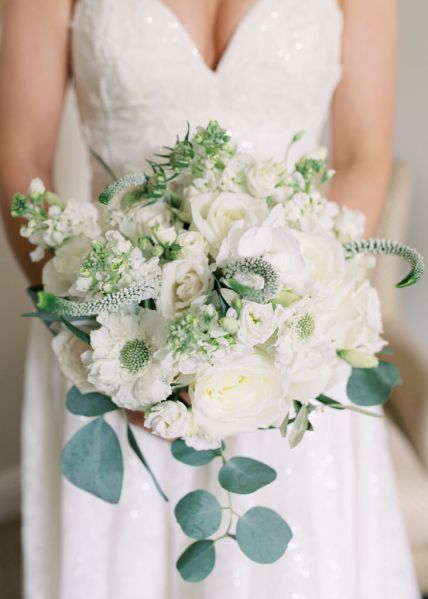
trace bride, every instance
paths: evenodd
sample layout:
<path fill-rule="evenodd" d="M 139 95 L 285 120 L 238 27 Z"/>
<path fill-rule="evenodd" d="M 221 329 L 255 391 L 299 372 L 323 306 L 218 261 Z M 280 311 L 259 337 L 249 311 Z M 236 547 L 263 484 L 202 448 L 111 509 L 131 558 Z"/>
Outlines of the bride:
<path fill-rule="evenodd" d="M 289 138 L 299 129 L 307 132 L 289 160 L 314 148 L 331 105 L 332 166 L 338 171 L 330 190 L 330 198 L 366 213 L 368 236 L 373 234 L 382 209 L 391 163 L 396 25 L 393 3 L 387 0 L 174 0 L 10 0 L 6 2 L 0 68 L 0 185 L 7 231 L 16 256 L 33 284 L 41 281 L 40 265 L 29 263 L 28 248 L 8 214 L 8 200 L 16 190 L 25 191 L 32 177 L 39 176 L 52 189 L 52 166 L 68 77 L 71 72 L 77 92 L 83 132 L 88 146 L 108 163 L 117 176 L 140 169 L 161 144 L 184 132 L 187 120 L 194 126 L 216 119 L 227 128 L 242 148 L 259 157 L 282 157 Z M 125 447 L 125 483 L 119 506 L 111 506 L 71 486 L 59 473 L 59 457 L 63 443 L 82 423 L 63 412 L 65 385 L 52 356 L 49 337 L 40 324 L 35 324 L 30 339 L 23 428 L 23 447 L 25 590 L 27 599 L 191 599 L 253 599 L 416 599 L 418 594 L 400 516 L 382 421 L 353 414 L 325 413 L 323 425 L 292 453 L 274 430 L 261 435 L 247 434 L 227 441 L 231 454 L 255 456 L 277 469 L 278 482 L 259 491 L 256 499 L 285 515 L 295 535 L 284 558 L 267 568 L 249 561 L 230 542 L 220 547 L 215 571 L 205 582 L 192 585 L 179 579 L 174 562 L 186 543 L 174 520 L 173 507 L 178 497 L 201 486 L 209 488 L 217 473 L 207 467 L 201 472 L 173 461 L 166 442 L 144 432 L 143 423 L 134 417 L 141 446 L 172 500 L 168 505 L 160 501 L 146 472 Z M 111 179 L 96 160 L 92 161 L 94 199 Z M 240 497 L 243 510 L 251 506 L 252 497 Z"/>

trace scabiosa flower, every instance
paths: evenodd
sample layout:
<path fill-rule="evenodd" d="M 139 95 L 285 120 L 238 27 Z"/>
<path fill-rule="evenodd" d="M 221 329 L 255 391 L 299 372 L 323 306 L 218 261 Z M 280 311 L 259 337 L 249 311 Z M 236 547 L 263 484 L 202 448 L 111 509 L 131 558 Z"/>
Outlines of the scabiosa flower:
<path fill-rule="evenodd" d="M 168 330 L 166 323 L 158 313 L 137 306 L 111 314 L 101 313 L 97 319 L 102 326 L 91 333 L 91 342 L 92 350 L 85 353 L 82 358 L 88 370 L 88 380 L 99 390 L 109 395 L 118 406 L 134 410 L 143 410 L 151 405 L 164 400 L 171 394 L 171 385 L 174 375 L 171 358 L 165 350 Z"/>

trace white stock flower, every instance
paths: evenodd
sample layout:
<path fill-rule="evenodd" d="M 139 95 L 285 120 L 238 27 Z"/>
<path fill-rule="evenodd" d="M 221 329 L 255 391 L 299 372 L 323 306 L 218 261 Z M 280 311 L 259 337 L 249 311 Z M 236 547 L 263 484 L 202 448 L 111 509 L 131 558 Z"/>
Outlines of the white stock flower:
<path fill-rule="evenodd" d="M 265 343 L 272 335 L 276 327 L 276 323 L 274 311 L 271 304 L 263 304 L 252 302 L 244 302 L 240 317 L 238 335 L 238 340 L 245 345 L 252 346 Z"/>
<path fill-rule="evenodd" d="M 181 246 L 180 254 L 180 258 L 192 258 L 190 257 L 200 258 L 208 254 L 208 244 L 205 238 L 197 231 L 185 231 L 180 232 L 175 242 Z"/>
<path fill-rule="evenodd" d="M 195 383 L 189 387 L 195 424 L 200 427 L 210 436 L 217 439 L 225 436 L 272 426 L 279 426 L 283 420 L 288 409 L 288 404 L 285 398 L 284 378 L 267 355 L 257 352 L 251 354 L 235 357 L 229 356 L 227 362 L 207 367 L 197 374 Z"/>
<path fill-rule="evenodd" d="M 216 449 L 221 446 L 221 439 L 218 439 L 211 436 L 205 431 L 194 423 L 193 414 L 192 416 L 192 428 L 190 432 L 186 435 L 184 439 L 187 445 L 198 451 L 205 450 Z"/>
<path fill-rule="evenodd" d="M 190 433 L 191 427 L 191 417 L 189 409 L 182 402 L 167 400 L 154 405 L 145 415 L 145 426 L 151 429 L 153 433 L 167 439 L 171 439 L 183 437 Z"/>
<path fill-rule="evenodd" d="M 43 182 L 40 178 L 34 178 L 30 183 L 27 194 L 30 195 L 34 194 L 35 195 L 41 195 L 45 193 L 46 192 L 46 188 Z"/>
<path fill-rule="evenodd" d="M 70 289 L 79 276 L 79 273 L 82 261 L 90 249 L 91 245 L 91 239 L 83 236 L 75 236 L 65 241 L 56 251 L 54 257 L 45 264 L 42 273 L 42 281 L 46 291 L 53 293 L 59 296 L 66 296 L 70 294 Z"/>
<path fill-rule="evenodd" d="M 221 193 L 205 193 L 193 195 L 189 198 L 193 224 L 208 242 L 215 253 L 228 233 L 232 225 L 237 221 L 241 221 L 247 218 L 258 219 L 262 219 L 266 217 L 268 212 L 266 203 L 247 194 L 241 193 L 219 192 Z"/>
<path fill-rule="evenodd" d="M 174 225 L 176 219 L 174 214 L 168 205 L 164 201 L 159 201 L 149 205 L 143 206 L 138 202 L 133 206 L 126 209 L 122 209 L 118 206 L 112 205 L 109 209 L 110 221 L 112 225 L 117 227 L 120 232 L 134 241 L 143 236 L 150 236 L 153 228 L 168 229 Z"/>
<path fill-rule="evenodd" d="M 161 316 L 154 311 L 136 307 L 110 314 L 102 313 L 96 318 L 102 326 L 91 333 L 91 341 L 92 351 L 87 351 L 83 356 L 83 360 L 88 370 L 88 380 L 100 390 L 108 394 L 118 406 L 134 410 L 142 410 L 155 403 L 165 400 L 171 393 L 171 384 L 174 374 L 172 366 L 172 360 L 165 350 L 167 340 L 168 328 Z"/>
<path fill-rule="evenodd" d="M 349 209 L 347 206 L 343 206 L 336 218 L 335 223 L 335 227 L 338 239 L 343 243 L 357 240 L 363 237 L 365 226 L 366 218 L 364 214 L 358 211 Z"/>
<path fill-rule="evenodd" d="M 272 265 L 277 271 L 281 284 L 299 293 L 303 291 L 307 284 L 309 272 L 301 251 L 299 243 L 293 232 L 282 226 L 276 226 L 274 218 L 271 218 L 272 214 L 282 210 L 282 206 L 276 206 L 273 210 L 270 217 L 261 226 L 254 226 L 242 221 L 233 225 L 221 246 L 217 259 L 218 266 L 223 267 L 229 262 L 240 258 L 253 257 L 261 257 Z"/>
<path fill-rule="evenodd" d="M 170 317 L 183 312 L 189 309 L 194 301 L 211 291 L 213 286 L 213 278 L 208 261 L 204 258 L 192 258 L 172 261 L 164 265 L 162 269 L 162 276 L 160 293 L 157 302 L 157 307 L 164 317 Z"/>
<path fill-rule="evenodd" d="M 68 330 L 63 330 L 53 338 L 52 345 L 53 350 L 56 356 L 61 370 L 64 376 L 83 393 L 96 391 L 95 387 L 88 381 L 88 373 L 82 361 L 82 355 L 88 350 L 88 346 L 79 339 Z"/>
<path fill-rule="evenodd" d="M 264 161 L 258 161 L 249 167 L 246 173 L 246 180 L 248 189 L 250 194 L 258 198 L 266 198 L 272 195 L 285 172 L 285 165 L 276 163 L 272 160 L 268 160 Z"/>

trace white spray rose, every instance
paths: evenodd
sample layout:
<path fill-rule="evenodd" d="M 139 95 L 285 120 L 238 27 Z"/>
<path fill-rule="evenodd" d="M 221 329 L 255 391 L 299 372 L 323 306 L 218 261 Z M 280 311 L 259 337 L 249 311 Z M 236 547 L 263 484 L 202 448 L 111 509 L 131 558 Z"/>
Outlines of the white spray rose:
<path fill-rule="evenodd" d="M 168 263 L 163 266 L 162 273 L 161 290 L 157 302 L 157 309 L 166 317 L 171 317 L 184 311 L 190 308 L 193 302 L 213 289 L 213 278 L 208 261 L 200 258 L 188 258 L 190 259 L 176 260 Z"/>
<path fill-rule="evenodd" d="M 238 336 L 238 340 L 243 344 L 251 346 L 264 343 L 271 337 L 276 327 L 276 323 L 274 311 L 271 304 L 261 304 L 253 302 L 244 302 L 240 316 Z"/>
<path fill-rule="evenodd" d="M 85 256 L 90 250 L 92 240 L 83 236 L 77 236 L 69 239 L 62 244 L 55 252 L 55 256 L 44 266 L 42 274 L 42 281 L 46 291 L 61 296 L 66 296 L 70 294 L 70 289 L 79 276 L 80 267 Z"/>
<path fill-rule="evenodd" d="M 248 189 L 250 194 L 258 198 L 266 198 L 272 195 L 285 172 L 285 165 L 276 163 L 272 160 L 267 160 L 265 161 L 259 161 L 250 166 L 246 173 L 246 180 Z"/>
<path fill-rule="evenodd" d="M 208 253 L 208 244 L 205 238 L 197 231 L 181 231 L 175 241 L 181 246 L 180 255 L 181 258 L 186 258 L 206 256 Z"/>
<path fill-rule="evenodd" d="M 249 195 L 242 193 L 230 193 L 222 192 L 220 193 L 205 193 L 191 196 L 189 200 L 194 225 L 209 243 L 213 251 L 216 252 L 229 231 L 230 227 L 237 221 L 241 221 L 247 218 L 258 219 L 262 219 L 266 217 L 267 213 L 267 207 L 264 201 L 256 199 Z"/>
<path fill-rule="evenodd" d="M 52 348 L 57 358 L 61 370 L 65 377 L 83 393 L 93 392 L 97 390 L 88 380 L 88 373 L 82 361 L 82 354 L 88 350 L 88 346 L 66 329 L 55 336 L 52 342 Z"/>
<path fill-rule="evenodd" d="M 185 436 L 191 431 L 191 417 L 188 409 L 183 403 L 176 401 L 166 400 L 152 407 L 149 412 L 145 414 L 145 426 L 151 429 L 153 433 L 167 439 L 172 439 Z"/>
<path fill-rule="evenodd" d="M 272 426 L 279 426 L 283 420 L 288 409 L 288 404 L 285 398 L 285 379 L 266 355 L 256 352 L 254 354 L 228 358 L 228 362 L 207 367 L 199 373 L 194 384 L 189 389 L 195 423 L 214 438 L 221 438 L 225 436 Z"/>

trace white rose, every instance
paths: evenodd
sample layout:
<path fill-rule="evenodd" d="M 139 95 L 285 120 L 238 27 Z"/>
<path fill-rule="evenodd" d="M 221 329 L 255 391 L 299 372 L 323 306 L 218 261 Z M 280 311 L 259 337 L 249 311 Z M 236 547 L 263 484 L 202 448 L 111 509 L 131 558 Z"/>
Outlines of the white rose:
<path fill-rule="evenodd" d="M 260 226 L 252 226 L 247 223 L 241 222 L 233 226 L 221 246 L 217 259 L 217 263 L 220 267 L 235 259 L 249 257 L 261 257 L 274 266 L 279 276 L 281 284 L 301 294 L 307 285 L 309 271 L 301 251 L 299 243 L 293 232 L 286 228 L 272 224 L 264 224 Z M 278 205 L 273 212 L 282 208 Z"/>
<path fill-rule="evenodd" d="M 254 220 L 266 218 L 267 212 L 267 207 L 264 201 L 258 200 L 249 195 L 242 193 L 232 193 L 223 192 L 219 193 L 204 193 L 191 196 L 189 200 L 194 225 L 205 238 L 211 246 L 214 252 L 218 249 L 232 226 L 237 221 L 241 221 L 251 217 Z"/>
<path fill-rule="evenodd" d="M 336 320 L 331 329 L 331 334 L 334 339 L 337 350 L 358 349 L 371 354 L 377 353 L 384 347 L 385 343 L 381 336 L 382 332 L 382 322 L 380 302 L 376 289 L 371 286 L 367 279 L 350 291 L 342 303 L 336 309 Z"/>
<path fill-rule="evenodd" d="M 260 198 L 267 198 L 273 194 L 285 170 L 284 165 L 277 164 L 272 160 L 255 162 L 248 170 L 246 174 L 247 187 L 251 195 Z"/>
<path fill-rule="evenodd" d="M 66 241 L 56 250 L 55 255 L 43 268 L 42 279 L 46 291 L 61 296 L 66 296 L 70 293 L 70 289 L 77 279 L 79 275 L 80 268 L 85 255 L 89 252 L 91 245 L 91 240 L 83 236 L 71 237 Z"/>
<path fill-rule="evenodd" d="M 151 429 L 153 433 L 167 439 L 172 439 L 185 436 L 191 431 L 191 417 L 188 408 L 182 402 L 176 401 L 166 400 L 152 407 L 149 412 L 145 414 L 145 426 Z"/>
<path fill-rule="evenodd" d="M 201 427 L 212 438 L 221 438 L 226 436 L 273 426 L 279 426 L 283 420 L 288 409 L 288 404 L 285 398 L 284 378 L 268 357 L 260 353 L 255 353 L 229 359 L 227 363 L 207 367 L 196 377 L 196 382 L 189 387 L 193 414 L 196 425 Z"/>
<path fill-rule="evenodd" d="M 83 393 L 93 392 L 97 390 L 88 380 L 88 373 L 81 359 L 82 354 L 88 350 L 88 345 L 84 343 L 68 330 L 64 330 L 55 336 L 52 342 L 52 348 L 57 358 L 61 370 L 65 377 Z"/>
<path fill-rule="evenodd" d="M 275 315 L 271 304 L 261 304 L 253 302 L 244 302 L 240 317 L 238 336 L 238 340 L 243 344 L 251 346 L 264 343 L 271 337 L 276 327 Z"/>
<path fill-rule="evenodd" d="M 162 274 L 161 288 L 157 304 L 158 310 L 166 317 L 171 317 L 188 309 L 194 301 L 212 290 L 213 284 L 213 277 L 207 260 L 198 258 L 190 258 L 188 259 L 176 260 L 163 265 Z"/>
<path fill-rule="evenodd" d="M 181 231 L 175 241 L 181 246 L 180 255 L 181 258 L 185 258 L 206 256 L 208 253 L 208 244 L 204 237 L 197 231 Z"/>

